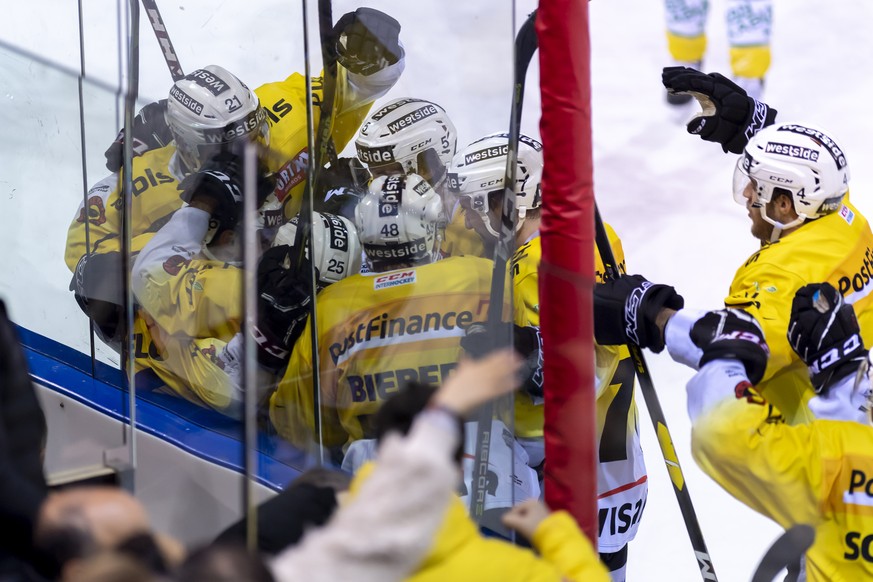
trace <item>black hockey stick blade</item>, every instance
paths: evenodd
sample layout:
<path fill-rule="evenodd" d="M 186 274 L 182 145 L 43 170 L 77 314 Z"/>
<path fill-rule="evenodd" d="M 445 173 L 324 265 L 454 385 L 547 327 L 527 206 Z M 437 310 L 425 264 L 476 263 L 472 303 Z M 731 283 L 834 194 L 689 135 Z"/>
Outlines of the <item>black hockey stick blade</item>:
<path fill-rule="evenodd" d="M 141 0 L 146 11 L 150 23 L 159 44 L 166 63 L 174 82 L 184 78 L 184 73 L 170 38 L 164 22 L 158 8 L 155 0 Z"/>
<path fill-rule="evenodd" d="M 785 531 L 767 550 L 761 560 L 750 582 L 772 582 L 781 570 L 788 569 L 799 563 L 804 555 L 814 542 L 815 538 L 815 529 L 811 526 L 804 524 L 798 524 Z"/>
<path fill-rule="evenodd" d="M 515 191 L 516 163 L 526 75 L 529 64 L 538 47 L 535 26 L 536 10 L 527 17 L 518 31 L 515 42 L 513 91 L 510 114 L 507 163 L 504 179 L 504 189 L 501 227 L 495 251 L 487 319 L 491 330 L 501 329 L 504 301 L 507 263 L 514 248 L 515 222 Z M 482 406 L 477 414 L 477 437 L 470 498 L 470 512 L 472 517 L 478 521 L 484 516 L 492 418 L 495 404 L 489 403 Z M 494 337 L 495 347 L 511 345 L 511 337 Z"/>
<path fill-rule="evenodd" d="M 714 569 L 691 499 L 685 480 L 653 382 L 641 349 L 638 345 L 631 343 L 627 347 L 632 358 L 646 406 L 655 429 L 658 440 L 673 486 L 674 491 L 698 565 L 702 579 L 708 581 L 717 581 Z M 611 279 L 618 277 L 620 273 L 598 208 L 595 202 L 595 242 L 603 264 L 606 278 Z"/>

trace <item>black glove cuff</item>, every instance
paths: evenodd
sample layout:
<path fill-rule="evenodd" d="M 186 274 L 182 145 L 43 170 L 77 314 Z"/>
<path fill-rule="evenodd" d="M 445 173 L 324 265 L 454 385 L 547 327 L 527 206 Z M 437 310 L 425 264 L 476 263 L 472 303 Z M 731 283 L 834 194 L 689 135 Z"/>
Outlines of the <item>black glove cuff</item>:
<path fill-rule="evenodd" d="M 766 371 L 768 350 L 765 345 L 755 346 L 747 340 L 720 340 L 715 348 L 705 349 L 699 364 L 701 368 L 708 362 L 716 360 L 737 360 L 744 365 L 747 377 L 753 385 L 757 385 L 762 379 Z"/>
<path fill-rule="evenodd" d="M 749 108 L 744 124 L 745 130 L 737 132 L 734 138 L 722 145 L 723 151 L 727 153 L 741 154 L 751 138 L 764 128 L 774 123 L 777 114 L 777 110 L 762 102 L 749 97 Z"/>
<path fill-rule="evenodd" d="M 641 347 L 650 349 L 656 353 L 660 353 L 665 348 L 665 341 L 663 335 L 656 322 L 657 315 L 664 307 L 676 310 L 684 308 L 684 299 L 676 292 L 674 287 L 661 284 L 651 284 L 647 282 L 639 288 L 640 295 L 633 294 L 628 297 L 625 306 L 626 335 L 631 341 Z"/>
<path fill-rule="evenodd" d="M 867 356 L 868 350 L 863 347 L 863 342 L 859 334 L 855 333 L 851 336 L 840 346 L 815 354 L 808 363 L 810 378 L 814 388 L 818 392 L 837 381 L 855 372 Z"/>

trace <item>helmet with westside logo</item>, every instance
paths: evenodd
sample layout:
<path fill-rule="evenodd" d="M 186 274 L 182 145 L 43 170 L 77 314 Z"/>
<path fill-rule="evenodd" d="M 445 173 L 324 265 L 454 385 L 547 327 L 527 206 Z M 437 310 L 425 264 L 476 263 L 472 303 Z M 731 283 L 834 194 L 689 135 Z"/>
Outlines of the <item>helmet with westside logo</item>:
<path fill-rule="evenodd" d="M 449 190 L 461 198 L 469 198 L 471 209 L 479 214 L 485 227 L 493 237 L 499 236 L 492 226 L 488 214 L 489 206 L 488 197 L 492 192 L 502 193 L 504 188 L 509 142 L 509 134 L 504 132 L 491 134 L 475 141 L 457 153 L 453 160 L 448 177 Z M 518 213 L 516 229 L 522 226 L 527 210 L 541 207 L 541 181 L 543 164 L 542 143 L 525 135 L 520 135 L 516 160 L 515 192 L 516 196 L 515 202 Z"/>
<path fill-rule="evenodd" d="M 734 199 L 745 206 L 744 192 L 750 184 L 759 203 L 767 204 L 781 191 L 791 195 L 798 218 L 788 224 L 779 223 L 767 215 L 766 209 L 762 209 L 761 216 L 768 222 L 782 230 L 796 226 L 805 220 L 819 218 L 835 211 L 839 208 L 848 189 L 850 174 L 845 154 L 830 132 L 810 124 L 793 124 L 789 123 L 769 126 L 760 131 L 748 142 L 737 164 L 734 175 Z"/>
<path fill-rule="evenodd" d="M 368 264 L 373 271 L 382 272 L 408 264 L 424 264 L 435 260 L 439 251 L 440 234 L 445 222 L 441 198 L 424 178 L 414 174 L 395 174 L 376 178 L 370 184 L 368 193 L 356 207 L 356 225 Z"/>
<path fill-rule="evenodd" d="M 318 273 L 318 286 L 325 287 L 346 277 L 360 272 L 362 257 L 361 244 L 354 224 L 344 216 L 320 212 L 313 212 L 313 220 L 311 234 L 315 257 L 314 264 Z M 298 218 L 295 217 L 279 229 L 271 246 L 287 245 L 293 246 L 295 242 Z"/>
<path fill-rule="evenodd" d="M 217 65 L 208 65 L 189 74 L 174 83 L 170 90 L 167 107 L 167 121 L 174 138 L 178 154 L 189 173 L 200 169 L 209 159 L 222 152 L 230 151 L 241 154 L 235 146 L 249 140 L 269 146 L 269 127 L 265 111 L 260 106 L 258 96 L 232 73 Z"/>
<path fill-rule="evenodd" d="M 374 176 L 384 175 L 390 173 L 415 173 L 426 178 L 432 186 L 436 187 L 444 180 L 446 169 L 454 155 L 457 143 L 457 131 L 442 107 L 425 99 L 401 98 L 390 102 L 371 115 L 363 125 L 355 142 L 358 157 L 368 168 Z"/>

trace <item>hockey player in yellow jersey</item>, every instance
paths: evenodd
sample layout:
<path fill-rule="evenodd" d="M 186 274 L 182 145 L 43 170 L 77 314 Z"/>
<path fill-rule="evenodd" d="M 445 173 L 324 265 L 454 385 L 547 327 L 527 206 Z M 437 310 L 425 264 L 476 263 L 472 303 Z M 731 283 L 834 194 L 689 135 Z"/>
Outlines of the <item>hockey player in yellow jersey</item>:
<path fill-rule="evenodd" d="M 461 257 L 437 261 L 440 241 L 439 226 L 443 218 L 441 199 L 428 183 L 414 173 L 377 177 L 356 210 L 356 224 L 371 273 L 353 275 L 319 293 L 316 304 L 319 370 L 315 370 L 310 333 L 311 320 L 292 350 L 287 370 L 271 400 L 270 415 L 280 435 L 302 448 L 312 445 L 316 406 L 313 393 L 313 372 L 318 374 L 323 445 L 340 452 L 355 440 L 375 438 L 369 421 L 383 399 L 411 380 L 436 384 L 456 366 L 460 353 L 459 341 L 469 323 L 482 317 L 487 309 L 492 265 L 485 259 Z"/>
<path fill-rule="evenodd" d="M 692 68 L 664 68 L 662 81 L 669 90 L 689 93 L 699 101 L 703 109 L 688 124 L 688 132 L 699 134 L 702 139 L 719 143 L 726 152 L 741 153 L 735 172 L 734 198 L 747 207 L 752 226 L 752 235 L 761 240 L 761 249 L 748 258 L 735 274 L 725 306 L 743 308 L 756 317 L 763 329 L 772 354 L 759 389 L 768 402 L 774 405 L 789 423 L 804 422 L 812 417 L 804 403 L 813 393 L 802 363 L 784 340 L 793 294 L 806 283 L 827 282 L 837 288 L 854 307 L 865 343 L 873 343 L 873 280 L 873 235 L 868 221 L 849 200 L 849 168 L 845 151 L 828 131 L 807 123 L 776 123 L 777 110 L 746 95 L 744 91 L 717 73 L 705 74 Z"/>
<path fill-rule="evenodd" d="M 634 401 L 634 373 L 626 348 L 596 346 L 596 360 L 598 376 L 597 429 L 601 468 L 609 468 L 599 473 L 600 551 L 615 581 L 624 580 L 627 542 L 635 536 L 647 494 L 647 477 L 639 438 L 637 413 Z M 517 350 L 528 357 L 528 378 L 515 396 L 515 436 L 526 450 L 534 467 L 544 461 L 543 428 L 542 356 L 539 332 L 538 270 L 541 254 L 539 231 L 541 198 L 540 187 L 543 162 L 541 142 L 521 134 L 518 146 L 515 189 L 517 214 L 515 243 L 517 248 L 509 264 L 512 285 L 514 340 Z M 465 211 L 466 226 L 480 236 L 489 255 L 498 239 L 508 144 L 508 133 L 496 133 L 476 140 L 455 155 L 449 174 L 449 186 Z M 606 228 L 619 265 L 624 269 L 624 259 L 620 241 L 611 227 Z M 477 335 L 468 335 L 461 343 L 473 352 L 477 350 Z M 615 513 L 622 511 L 629 516 L 627 523 L 615 526 Z M 597 280 L 602 281 L 603 266 L 596 254 Z"/>
<path fill-rule="evenodd" d="M 241 372 L 243 342 L 241 328 L 243 318 L 241 252 L 240 246 L 242 190 L 239 165 L 233 159 L 210 164 L 186 180 L 182 197 L 190 202 L 178 210 L 144 247 L 134 263 L 131 283 L 138 305 L 135 327 L 142 344 L 148 346 L 136 360 L 138 369 L 149 368 L 162 380 L 170 391 L 200 405 L 204 405 L 231 416 L 239 416 L 243 402 Z M 269 288 L 259 279 L 259 315 L 269 311 L 269 326 L 257 324 L 258 360 L 265 368 L 259 382 L 264 393 L 273 386 L 271 375 L 288 359 L 278 338 L 295 332 L 286 326 L 297 324 L 301 330 L 303 317 L 284 319 L 271 306 L 278 301 L 283 302 L 282 313 L 288 313 L 294 300 L 302 304 L 296 313 L 305 313 L 305 291 L 298 288 Z M 328 269 L 330 260 L 352 271 L 360 267 L 360 248 L 353 225 L 342 217 L 316 214 L 312 232 L 317 267 L 322 286 L 342 278 Z M 289 242 L 294 240 L 294 224 L 285 224 L 275 236 L 278 246 L 261 258 L 261 264 L 287 252 Z M 272 191 L 272 183 L 266 183 L 260 190 L 261 200 Z M 258 217 L 258 229 L 264 228 L 262 210 Z M 261 299 L 267 292 L 270 298 L 266 303 Z M 283 324 L 287 327 L 278 332 L 276 326 Z"/>
<path fill-rule="evenodd" d="M 763 327 L 771 353 L 766 372 L 758 388 L 769 403 L 774 404 L 790 424 L 808 421 L 812 416 L 804 403 L 812 394 L 805 367 L 785 340 L 791 302 L 796 290 L 808 283 L 822 281 L 832 283 L 856 309 L 865 341 L 873 343 L 873 301 L 870 277 L 873 254 L 873 234 L 865 217 L 848 202 L 849 172 L 845 153 L 828 132 L 810 124 L 776 124 L 763 130 L 750 140 L 736 168 L 734 196 L 748 208 L 752 224 L 752 234 L 762 240 L 762 248 L 748 259 L 735 274 L 725 306 L 741 307 L 756 317 Z"/>
<path fill-rule="evenodd" d="M 415 173 L 425 179 L 442 198 L 448 222 L 440 251 L 444 257 L 462 255 L 487 256 L 481 240 L 476 234 L 465 227 L 464 210 L 458 203 L 447 183 L 447 170 L 456 152 L 457 142 L 457 130 L 444 109 L 436 103 L 416 98 L 399 98 L 388 103 L 368 117 L 355 141 L 358 158 L 365 164 L 373 177 L 398 173 Z"/>
<path fill-rule="evenodd" d="M 150 127 L 139 129 L 148 135 L 163 133 L 154 125 L 167 124 L 173 140 L 169 145 L 146 151 L 132 160 L 131 240 L 130 251 L 134 256 L 181 205 L 179 182 L 219 151 L 235 150 L 245 141 L 257 141 L 268 147 L 272 154 L 264 156 L 264 168 L 275 176 L 275 197 L 285 206 L 265 218 L 276 226 L 295 215 L 299 207 L 309 161 L 306 110 L 306 79 L 296 73 L 282 81 L 266 84 L 253 91 L 235 76 L 221 67 L 210 65 L 191 73 L 171 86 L 164 116 L 150 109 Z M 399 43 L 400 25 L 390 16 L 368 8 L 361 8 L 354 12 L 354 19 L 343 17 L 337 24 L 341 47 L 340 53 L 331 139 L 338 152 L 351 140 L 373 103 L 395 84 L 404 68 L 403 51 Z M 119 171 L 98 182 L 90 191 L 74 217 L 68 232 L 65 262 L 76 275 L 70 285 L 84 311 L 91 314 L 95 309 L 83 293 L 85 285 L 76 285 L 90 277 L 104 278 L 101 260 L 91 261 L 94 256 L 120 251 L 122 204 L 121 175 Z M 320 79 L 313 82 L 313 101 L 323 98 Z M 117 328 L 113 321 L 97 322 L 98 327 Z M 320 109 L 315 107 L 313 123 L 319 124 Z M 162 145 L 159 139 L 145 139 L 149 145 Z M 368 23 L 378 30 L 378 36 L 368 33 Z M 368 47 L 355 52 L 358 45 Z"/>

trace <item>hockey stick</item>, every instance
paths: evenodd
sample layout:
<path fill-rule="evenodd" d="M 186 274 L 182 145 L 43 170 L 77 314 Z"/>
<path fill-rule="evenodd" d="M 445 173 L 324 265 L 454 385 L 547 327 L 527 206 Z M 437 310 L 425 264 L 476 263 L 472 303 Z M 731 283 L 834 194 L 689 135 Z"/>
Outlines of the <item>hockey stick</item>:
<path fill-rule="evenodd" d="M 309 169 L 300 210 L 293 248 L 297 254 L 295 269 L 299 271 L 304 263 L 305 254 L 312 243 L 311 237 L 313 198 L 328 151 L 332 146 L 331 136 L 334 113 L 334 101 L 336 81 L 337 57 L 333 29 L 332 0 L 318 0 L 319 31 L 323 66 L 322 96 L 319 105 L 320 113 L 318 131 L 314 133 L 311 126 L 308 137 Z M 322 442 L 322 430 L 320 382 L 319 375 L 320 365 L 317 350 L 313 350 L 312 377 L 314 432 L 318 442 Z M 309 292 L 312 298 L 310 302 L 309 322 L 312 346 L 318 346 L 316 305 L 317 283 L 314 262 L 308 274 Z M 307 94 L 313 96 L 312 78 L 309 70 L 308 27 L 304 24 L 305 69 Z M 307 100 L 307 115 L 310 120 L 314 118 L 312 97 Z M 319 447 L 321 464 L 325 461 L 323 448 Z M 304 20 L 307 12 L 307 1 L 303 1 Z M 310 248 L 309 257 L 315 256 Z"/>
<path fill-rule="evenodd" d="M 155 0 L 142 0 L 142 3 L 149 17 L 149 21 L 160 46 L 167 65 L 174 82 L 184 78 L 184 73 L 172 43 L 169 36 Z"/>
<path fill-rule="evenodd" d="M 685 524 L 700 570 L 703 580 L 717 581 L 717 577 L 703 537 L 679 461 L 666 422 L 649 370 L 639 346 L 629 342 L 627 346 L 631 355 L 644 399 L 656 433 L 661 450 Z M 595 203 L 595 241 L 603 264 L 606 278 L 616 279 L 620 273 L 598 208 Z"/>
<path fill-rule="evenodd" d="M 763 556 L 750 582 L 771 582 L 782 569 L 789 569 L 789 576 L 785 580 L 796 581 L 798 572 L 792 572 L 793 566 L 798 565 L 803 556 L 813 543 L 815 539 L 815 529 L 807 524 L 798 524 L 785 531 L 770 547 Z"/>
<path fill-rule="evenodd" d="M 537 38 L 534 26 L 536 14 L 534 10 L 521 26 L 515 40 L 514 71 L 514 81 L 510 117 L 507 160 L 504 182 L 500 235 L 495 247 L 490 296 L 487 318 L 489 330 L 501 329 L 507 264 L 514 249 L 515 225 L 515 196 L 516 164 L 526 73 L 530 62 L 537 49 Z M 494 404 L 490 403 L 481 407 L 478 416 L 475 458 L 472 476 L 470 507 L 471 515 L 478 520 L 484 515 L 492 420 Z M 511 338 L 507 337 L 494 338 L 496 345 L 511 345 Z"/>
<path fill-rule="evenodd" d="M 331 135 L 333 127 L 337 69 L 336 41 L 333 31 L 332 4 L 331 0 L 318 0 L 319 32 L 323 65 L 322 84 L 322 95 L 318 105 L 320 113 L 318 127 L 314 134 L 310 133 L 309 140 L 309 171 L 299 213 L 298 226 L 295 236 L 294 247 L 299 254 L 297 265 L 302 265 L 304 248 L 308 243 L 311 227 L 310 223 L 314 194 L 317 190 L 323 168 L 327 159 L 335 156 Z M 309 95 L 314 95 L 309 70 L 309 58 L 307 49 L 306 60 L 307 91 Z M 315 117 L 311 109 L 312 99 L 307 100 L 310 118 Z M 304 29 L 304 41 L 308 48 L 308 35 Z"/>

